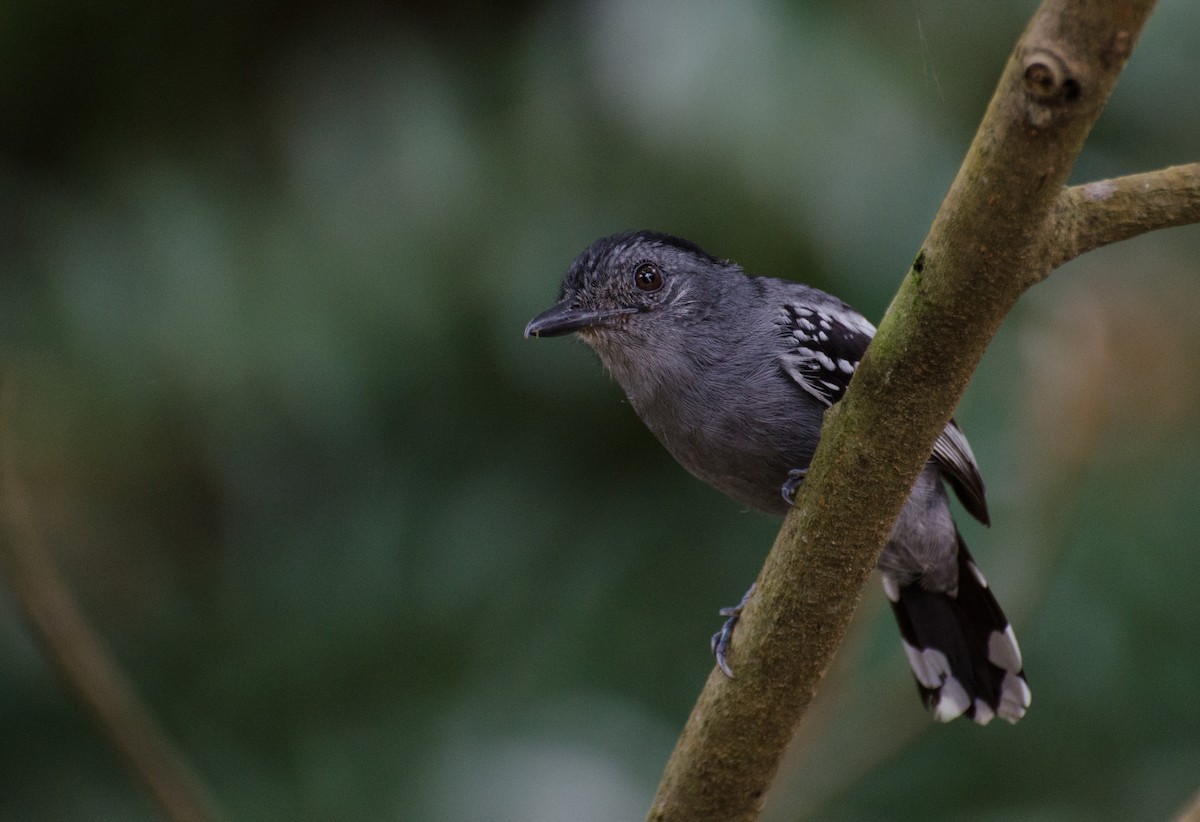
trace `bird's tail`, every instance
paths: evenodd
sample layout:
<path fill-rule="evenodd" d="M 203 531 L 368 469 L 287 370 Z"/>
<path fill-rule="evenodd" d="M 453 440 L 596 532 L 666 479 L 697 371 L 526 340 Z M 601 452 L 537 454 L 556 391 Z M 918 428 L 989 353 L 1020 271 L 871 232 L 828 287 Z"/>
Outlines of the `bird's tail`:
<path fill-rule="evenodd" d="M 884 583 L 922 699 L 937 720 L 947 722 L 962 714 L 985 726 L 995 715 L 1014 723 L 1022 717 L 1030 703 L 1031 694 L 1023 673 L 1021 654 L 1011 626 L 959 536 L 958 541 L 958 584 L 956 594 L 927 590 L 918 581 L 901 586 L 885 574 Z"/>

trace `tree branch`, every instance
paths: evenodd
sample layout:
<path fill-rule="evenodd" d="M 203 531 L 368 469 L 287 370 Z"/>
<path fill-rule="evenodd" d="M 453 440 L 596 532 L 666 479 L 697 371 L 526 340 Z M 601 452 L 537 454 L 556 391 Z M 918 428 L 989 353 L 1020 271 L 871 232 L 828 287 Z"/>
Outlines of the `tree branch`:
<path fill-rule="evenodd" d="M 977 134 L 926 239 L 841 402 L 828 413 L 821 441 L 793 510 L 785 520 L 742 616 L 730 658 L 738 679 L 730 680 L 713 670 L 668 763 L 648 818 L 655 820 L 755 820 L 785 748 L 843 636 L 862 587 L 918 474 L 1000 323 L 1026 288 L 1045 277 L 1062 256 L 1049 234 L 1071 166 L 1105 103 L 1152 7 L 1153 0 L 1045 0 L 1016 45 Z"/>
<path fill-rule="evenodd" d="M 1190 798 L 1187 804 L 1174 819 L 1174 822 L 1200 822 L 1200 791 Z"/>
<path fill-rule="evenodd" d="M 218 818 L 214 804 L 182 755 L 170 742 L 104 647 L 103 642 L 83 617 L 66 585 L 58 575 L 38 535 L 31 504 L 15 464 L 9 424 L 2 419 L 0 429 L 0 563 L 37 641 L 69 690 L 90 714 L 168 819 L 178 822 L 209 822 Z M 12 404 L 5 395 L 2 410 L 8 413 Z"/>
<path fill-rule="evenodd" d="M 1047 232 L 1053 246 L 1051 268 L 1056 267 L 1088 251 L 1158 229 L 1200 222 L 1200 162 L 1074 186 L 1061 192 Z"/>

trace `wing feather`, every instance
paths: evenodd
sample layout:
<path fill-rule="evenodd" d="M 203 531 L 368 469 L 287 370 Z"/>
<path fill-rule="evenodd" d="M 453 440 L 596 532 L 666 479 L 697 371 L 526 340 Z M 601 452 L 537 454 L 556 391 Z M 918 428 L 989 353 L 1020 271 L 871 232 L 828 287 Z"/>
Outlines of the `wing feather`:
<path fill-rule="evenodd" d="M 858 364 L 875 332 L 872 324 L 839 300 L 815 290 L 810 290 L 812 299 L 787 301 L 777 321 L 787 340 L 787 348 L 780 358 L 781 367 L 803 390 L 828 407 L 841 399 Z M 983 482 L 974 456 L 966 437 L 955 421 L 951 420 L 935 442 L 932 457 L 968 512 L 983 524 L 990 524 Z"/>

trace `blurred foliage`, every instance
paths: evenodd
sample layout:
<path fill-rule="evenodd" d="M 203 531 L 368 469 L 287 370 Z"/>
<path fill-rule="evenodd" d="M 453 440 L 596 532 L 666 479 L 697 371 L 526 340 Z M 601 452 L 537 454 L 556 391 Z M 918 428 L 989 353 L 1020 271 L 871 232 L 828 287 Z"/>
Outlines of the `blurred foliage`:
<path fill-rule="evenodd" d="M 531 2 L 516 5 L 339 3 L 102 4 L 8 0 L 0 33 L 0 311 L 9 436 L 48 544 L 97 627 L 234 819 L 639 819 L 710 663 L 706 638 L 755 574 L 777 526 L 688 478 L 651 439 L 582 345 L 521 340 L 523 322 L 549 303 L 572 256 L 598 235 L 645 226 L 682 234 L 758 273 L 797 277 L 841 295 L 877 320 L 925 232 L 1033 3 Z M 920 708 L 889 618 L 873 589 L 767 806 L 769 819 L 1142 819 L 1167 817 L 1200 785 L 1199 553 L 1200 349 L 1199 233 L 1193 227 L 1144 238 L 1079 259 L 1027 298 L 999 335 L 960 411 L 991 489 L 994 527 L 964 532 L 1018 627 L 1035 701 L 1018 727 L 931 726 Z M 8 594 L 0 594 L 0 817 L 16 820 L 153 818 L 153 812 L 37 653 Z M 1200 6 L 1162 2 L 1076 170 L 1081 181 L 1200 157 L 1200 109 L 1188 102 L 1199 65 Z"/>

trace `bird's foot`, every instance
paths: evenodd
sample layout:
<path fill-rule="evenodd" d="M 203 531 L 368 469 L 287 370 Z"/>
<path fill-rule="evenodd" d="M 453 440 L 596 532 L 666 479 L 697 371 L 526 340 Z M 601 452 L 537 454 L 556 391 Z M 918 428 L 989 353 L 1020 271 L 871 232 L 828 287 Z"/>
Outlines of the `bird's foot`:
<path fill-rule="evenodd" d="M 714 634 L 711 641 L 711 650 L 716 659 L 716 664 L 728 678 L 733 679 L 734 675 L 728 661 L 727 656 L 734 630 L 744 607 L 756 587 L 753 583 L 736 606 L 721 608 L 719 614 L 728 618 L 719 631 Z"/>
<path fill-rule="evenodd" d="M 790 508 L 794 504 L 795 496 L 800 486 L 803 482 L 808 472 L 808 468 L 795 468 L 788 472 L 787 479 L 781 487 L 781 493 Z"/>

